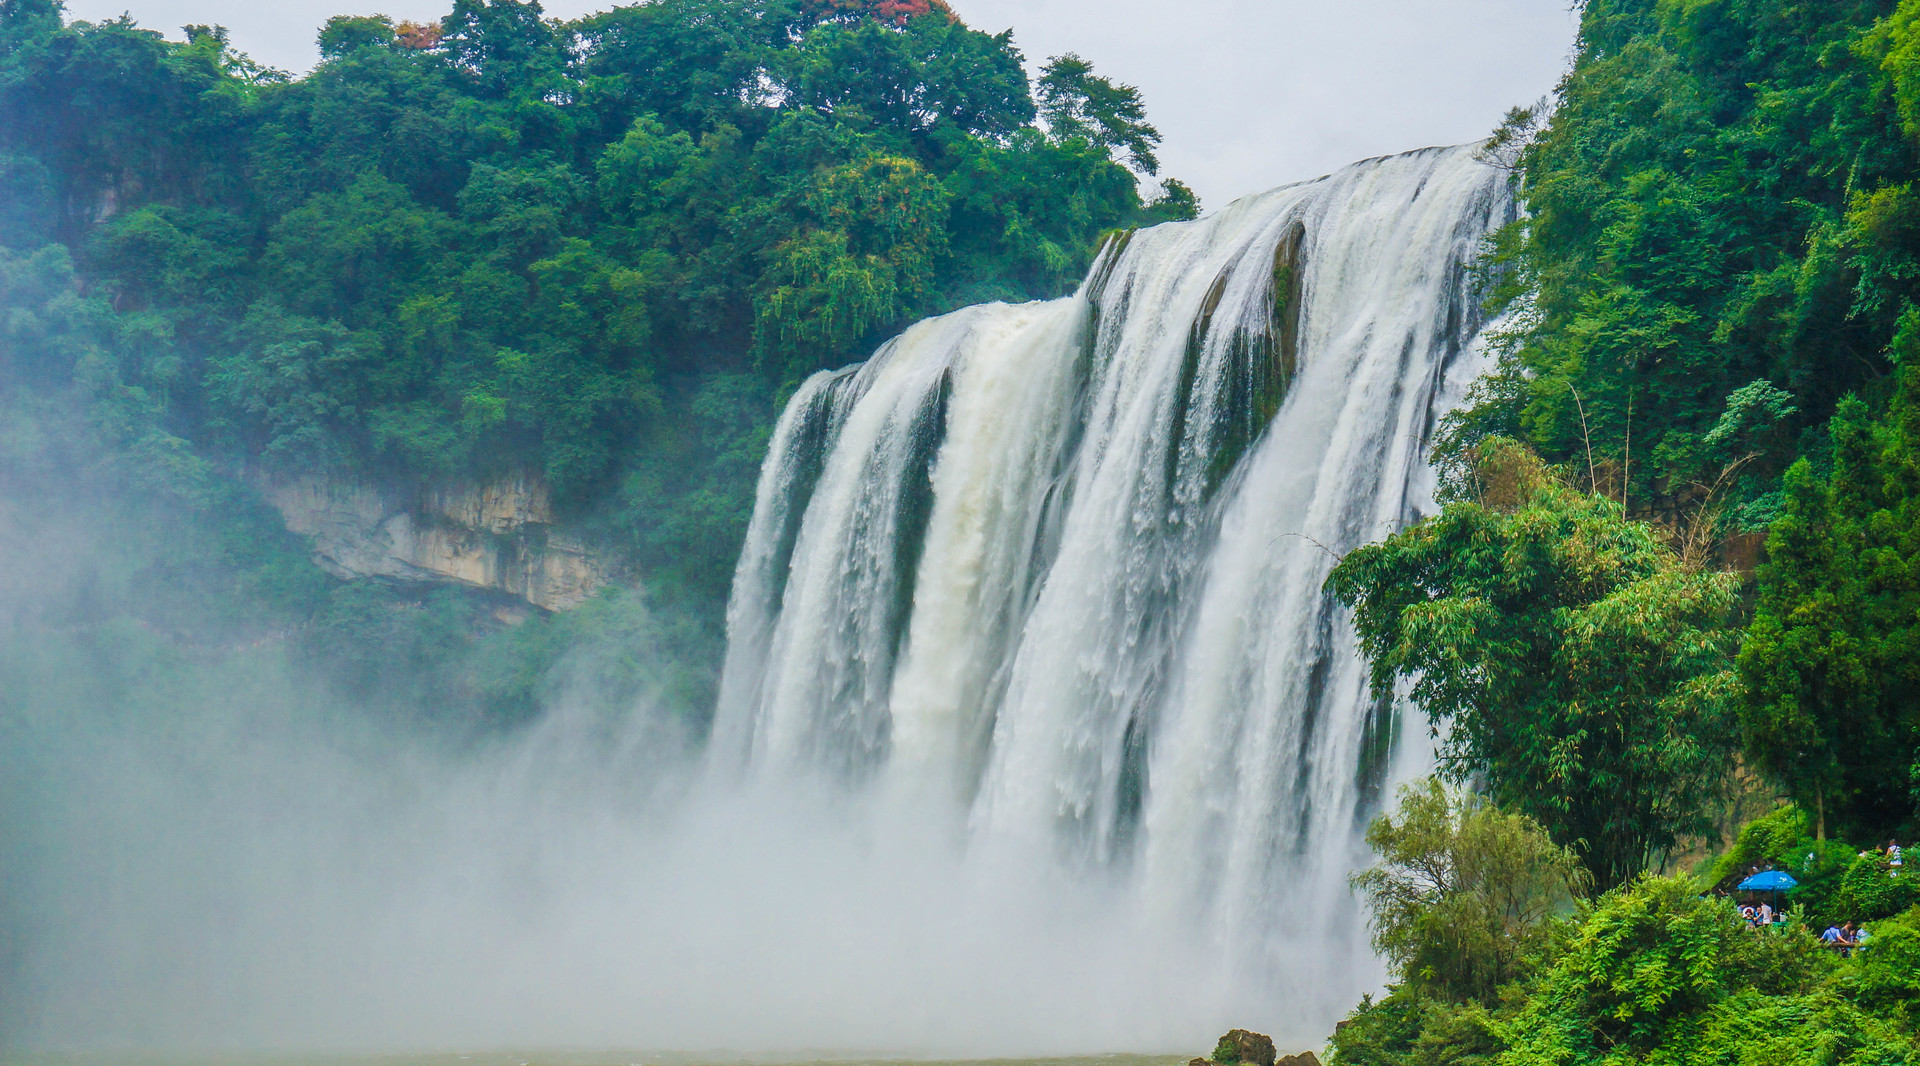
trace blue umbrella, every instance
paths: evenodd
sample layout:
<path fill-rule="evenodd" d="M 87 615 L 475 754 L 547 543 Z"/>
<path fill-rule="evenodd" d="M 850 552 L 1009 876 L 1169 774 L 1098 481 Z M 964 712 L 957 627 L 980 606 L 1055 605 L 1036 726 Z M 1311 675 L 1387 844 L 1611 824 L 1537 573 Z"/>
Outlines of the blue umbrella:
<path fill-rule="evenodd" d="M 1798 881 L 1783 871 L 1765 871 L 1747 878 L 1736 887 L 1738 891 L 1772 892 L 1783 891 L 1797 887 Z"/>

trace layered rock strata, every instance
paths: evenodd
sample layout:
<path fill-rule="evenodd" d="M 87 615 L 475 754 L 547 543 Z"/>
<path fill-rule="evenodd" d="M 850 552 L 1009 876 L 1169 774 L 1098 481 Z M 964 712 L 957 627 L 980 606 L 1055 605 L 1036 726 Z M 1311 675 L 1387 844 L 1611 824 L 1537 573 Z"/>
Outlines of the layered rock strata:
<path fill-rule="evenodd" d="M 548 611 L 563 611 L 577 606 L 612 580 L 610 565 L 579 538 L 555 528 L 547 487 L 536 479 L 520 476 L 469 486 L 441 486 L 408 499 L 365 483 L 325 477 L 264 481 L 262 490 L 292 532 L 311 538 L 315 561 L 342 578 L 380 577 L 401 580 L 451 583 L 506 593 Z"/>

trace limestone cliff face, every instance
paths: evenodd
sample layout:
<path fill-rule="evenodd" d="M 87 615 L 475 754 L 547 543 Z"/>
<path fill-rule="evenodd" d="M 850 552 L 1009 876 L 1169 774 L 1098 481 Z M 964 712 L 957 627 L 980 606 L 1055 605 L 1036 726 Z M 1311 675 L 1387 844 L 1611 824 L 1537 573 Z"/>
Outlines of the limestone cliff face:
<path fill-rule="evenodd" d="M 406 501 L 366 484 L 321 477 L 265 482 L 261 489 L 292 531 L 312 538 L 316 562 L 339 576 L 449 582 L 510 593 L 546 610 L 563 611 L 578 605 L 611 580 L 610 567 L 578 539 L 554 528 L 546 486 L 532 478 L 514 477 L 480 485 L 438 488 Z"/>

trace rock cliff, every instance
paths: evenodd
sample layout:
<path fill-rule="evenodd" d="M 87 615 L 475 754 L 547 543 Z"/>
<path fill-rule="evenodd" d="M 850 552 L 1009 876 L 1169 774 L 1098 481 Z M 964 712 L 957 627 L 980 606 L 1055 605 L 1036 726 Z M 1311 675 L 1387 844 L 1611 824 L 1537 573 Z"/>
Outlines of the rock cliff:
<path fill-rule="evenodd" d="M 260 488 L 293 532 L 311 537 L 316 562 L 340 577 L 376 577 L 454 583 L 512 594 L 548 611 L 562 611 L 575 607 L 612 580 L 610 565 L 580 540 L 554 527 L 550 499 L 543 483 L 523 475 L 469 486 L 443 486 L 408 499 L 363 483 L 323 477 L 263 481 Z"/>

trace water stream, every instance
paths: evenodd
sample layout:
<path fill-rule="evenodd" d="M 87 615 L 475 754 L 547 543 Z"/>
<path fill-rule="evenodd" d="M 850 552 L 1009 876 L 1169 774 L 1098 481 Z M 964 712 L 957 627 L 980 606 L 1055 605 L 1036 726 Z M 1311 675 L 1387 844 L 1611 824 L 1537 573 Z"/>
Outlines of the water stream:
<path fill-rule="evenodd" d="M 938 837 L 992 878 L 1023 877 L 1042 867 L 1108 885 L 1141 928 L 1203 946 L 1229 982 L 1270 981 L 1276 991 L 1360 987 L 1377 976 L 1345 877 L 1363 858 L 1358 837 L 1389 784 L 1417 772 L 1428 755 L 1425 726 L 1370 697 L 1348 619 L 1321 587 L 1337 555 L 1399 529 L 1432 506 L 1425 449 L 1437 418 L 1481 368 L 1478 307 L 1468 268 L 1486 234 L 1515 215 L 1505 178 L 1461 146 L 1383 158 L 1237 202 L 1213 216 L 1111 239 L 1077 293 L 1051 302 L 975 306 L 915 325 L 859 366 L 813 376 L 790 401 L 767 459 L 729 613 L 730 650 L 714 737 L 714 758 L 751 781 L 828 777 L 868 797 L 894 831 Z"/>

